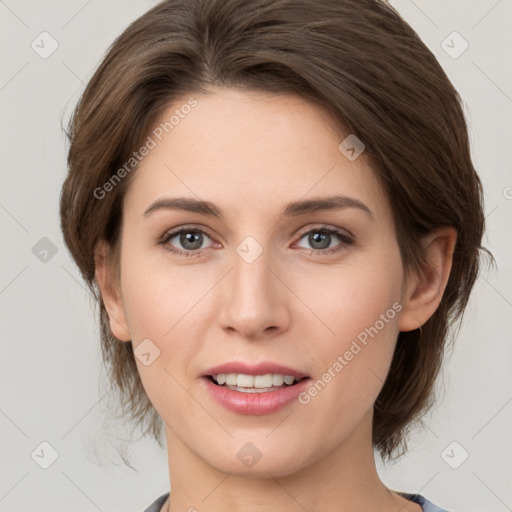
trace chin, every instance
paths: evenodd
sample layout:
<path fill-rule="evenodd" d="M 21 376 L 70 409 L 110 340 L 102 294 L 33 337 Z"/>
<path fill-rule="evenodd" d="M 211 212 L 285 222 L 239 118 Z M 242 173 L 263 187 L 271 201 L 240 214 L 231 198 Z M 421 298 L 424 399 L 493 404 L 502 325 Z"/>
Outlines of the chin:
<path fill-rule="evenodd" d="M 228 445 L 218 446 L 219 452 L 204 454 L 203 460 L 219 471 L 240 477 L 262 478 L 279 477 L 286 477 L 299 471 L 308 465 L 304 443 L 297 439 L 296 446 L 284 446 L 282 440 L 277 438 L 272 441 L 268 439 L 259 441 L 247 435 L 246 439 L 238 438 Z"/>

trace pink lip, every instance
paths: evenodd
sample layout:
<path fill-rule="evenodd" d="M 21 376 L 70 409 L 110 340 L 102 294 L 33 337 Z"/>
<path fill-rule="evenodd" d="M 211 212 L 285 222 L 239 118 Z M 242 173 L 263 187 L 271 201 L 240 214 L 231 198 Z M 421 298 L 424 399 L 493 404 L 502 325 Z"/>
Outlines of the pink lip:
<path fill-rule="evenodd" d="M 213 375 L 234 373 L 238 374 L 255 375 L 276 374 L 289 375 L 294 377 L 298 380 L 308 376 L 308 375 L 295 369 L 271 362 L 264 362 L 253 365 L 240 362 L 229 362 L 210 368 L 201 374 L 202 377 L 212 376 Z"/>
<path fill-rule="evenodd" d="M 247 393 L 235 391 L 228 388 L 217 385 L 205 375 L 202 379 L 207 390 L 218 403 L 228 409 L 239 414 L 252 415 L 261 415 L 274 413 L 283 408 L 295 400 L 299 394 L 306 390 L 312 380 L 309 378 L 305 378 L 296 384 L 277 390 L 260 393 Z M 227 372 L 225 373 L 240 373 L 253 374 L 245 371 Z M 270 372 L 265 373 L 283 373 L 282 371 Z M 215 374 L 218 368 L 214 368 Z M 294 373 L 284 373 L 289 375 Z"/>

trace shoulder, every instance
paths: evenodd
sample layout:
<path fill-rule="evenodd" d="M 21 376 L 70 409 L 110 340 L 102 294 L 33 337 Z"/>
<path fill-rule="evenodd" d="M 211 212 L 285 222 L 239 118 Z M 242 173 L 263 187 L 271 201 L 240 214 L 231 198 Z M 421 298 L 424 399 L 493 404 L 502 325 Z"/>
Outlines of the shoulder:
<path fill-rule="evenodd" d="M 398 493 L 401 496 L 414 502 L 418 504 L 422 507 L 423 512 L 448 512 L 447 510 L 443 509 L 436 505 L 431 502 L 423 496 L 418 494 Z"/>
<path fill-rule="evenodd" d="M 170 493 L 169 492 L 161 496 L 156 500 L 146 509 L 142 512 L 160 512 L 160 510 L 163 505 L 167 499 Z"/>
<path fill-rule="evenodd" d="M 421 495 L 416 494 L 398 493 L 403 497 L 421 505 L 423 512 L 448 512 L 448 511 L 437 506 Z M 167 499 L 169 495 L 169 492 L 164 494 L 158 498 L 146 509 L 142 512 L 160 512 L 160 509 Z"/>

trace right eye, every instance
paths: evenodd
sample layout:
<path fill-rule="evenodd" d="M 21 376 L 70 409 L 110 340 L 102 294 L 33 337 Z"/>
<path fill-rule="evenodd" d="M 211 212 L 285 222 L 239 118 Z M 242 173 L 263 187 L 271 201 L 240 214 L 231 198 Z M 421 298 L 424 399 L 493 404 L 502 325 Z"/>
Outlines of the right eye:
<path fill-rule="evenodd" d="M 170 251 L 179 255 L 187 257 L 192 257 L 201 255 L 206 250 L 201 248 L 206 238 L 211 239 L 204 230 L 193 227 L 181 227 L 183 228 L 166 233 L 160 242 L 160 244 Z M 175 246 L 179 244 L 180 248 Z"/>

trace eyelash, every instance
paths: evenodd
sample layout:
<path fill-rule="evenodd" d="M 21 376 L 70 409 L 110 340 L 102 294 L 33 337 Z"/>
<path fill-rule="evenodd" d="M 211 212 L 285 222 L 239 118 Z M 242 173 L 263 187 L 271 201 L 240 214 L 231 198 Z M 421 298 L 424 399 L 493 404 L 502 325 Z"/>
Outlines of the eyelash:
<path fill-rule="evenodd" d="M 310 254 L 326 255 L 327 254 L 338 253 L 346 247 L 354 244 L 354 240 L 348 235 L 341 231 L 325 225 L 320 225 L 302 232 L 299 237 L 299 241 L 307 235 L 311 233 L 320 233 L 333 235 L 339 238 L 341 242 L 339 245 L 334 248 L 327 248 L 322 250 L 316 249 L 311 249 Z M 197 257 L 202 255 L 207 249 L 185 251 L 173 248 L 169 245 L 169 241 L 173 238 L 183 233 L 199 233 L 212 238 L 205 230 L 192 226 L 184 226 L 177 230 L 166 233 L 158 243 L 174 254 L 185 257 Z"/>

